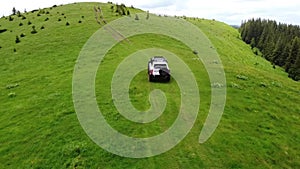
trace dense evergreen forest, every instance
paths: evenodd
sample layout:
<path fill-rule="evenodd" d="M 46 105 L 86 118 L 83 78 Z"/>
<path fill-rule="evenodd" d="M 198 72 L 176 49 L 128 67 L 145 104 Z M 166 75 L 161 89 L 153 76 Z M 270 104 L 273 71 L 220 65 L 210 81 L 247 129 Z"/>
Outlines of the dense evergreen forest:
<path fill-rule="evenodd" d="M 268 60 L 273 64 L 283 67 L 290 77 L 298 82 L 300 79 L 300 28 L 298 25 L 294 25 L 278 23 L 272 20 L 264 20 L 260 19 L 253 19 L 243 22 L 239 30 L 242 38 L 246 43 L 250 45 L 252 49 L 256 48 L 260 50 L 264 58 Z"/>

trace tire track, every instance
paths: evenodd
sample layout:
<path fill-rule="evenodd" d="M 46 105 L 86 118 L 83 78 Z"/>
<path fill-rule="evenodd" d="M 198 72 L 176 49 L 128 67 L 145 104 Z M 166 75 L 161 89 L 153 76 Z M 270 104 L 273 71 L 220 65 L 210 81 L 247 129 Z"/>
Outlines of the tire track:
<path fill-rule="evenodd" d="M 101 8 L 99 5 L 98 7 L 94 6 L 95 18 L 97 23 L 102 26 L 102 22 L 105 25 L 107 25 L 103 28 L 111 34 L 113 38 L 119 42 L 122 42 L 124 40 L 129 43 L 131 42 L 126 38 L 126 37 L 109 25 L 106 24 L 108 23 L 105 19 Z"/>

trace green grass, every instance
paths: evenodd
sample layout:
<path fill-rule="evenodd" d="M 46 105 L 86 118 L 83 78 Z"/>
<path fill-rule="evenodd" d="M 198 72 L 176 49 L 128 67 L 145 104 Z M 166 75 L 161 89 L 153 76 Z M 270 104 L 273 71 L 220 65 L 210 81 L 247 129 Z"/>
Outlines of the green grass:
<path fill-rule="evenodd" d="M 205 69 L 202 63 L 198 59 L 195 63 L 195 57 L 190 49 L 180 42 L 162 35 L 147 34 L 135 36 L 129 39 L 131 43 L 123 43 L 118 45 L 108 52 L 109 54 L 105 57 L 97 74 L 96 87 L 96 92 L 99 105 L 101 110 L 106 116 L 108 121 L 119 131 L 128 135 L 139 137 L 147 137 L 156 135 L 164 131 L 170 127 L 176 118 L 179 112 L 181 98 L 178 85 L 173 78 L 170 83 L 149 83 L 147 78 L 148 78 L 146 70 L 139 73 L 133 80 L 130 86 L 129 91 L 132 103 L 138 110 L 143 111 L 147 110 L 150 106 L 148 99 L 150 92 L 155 89 L 161 89 L 167 96 L 168 103 L 163 115 L 158 119 L 152 123 L 135 125 L 120 115 L 114 106 L 111 97 L 111 82 L 114 71 L 123 59 L 132 53 L 147 48 L 163 48 L 175 54 L 184 60 L 194 72 L 200 91 L 203 106 L 200 111 L 203 112 L 208 112 L 208 107 L 204 105 L 209 105 L 210 101 L 210 83 Z M 145 63 L 145 68 L 147 68 L 147 63 Z M 172 65 L 170 65 L 171 71 L 172 69 Z M 147 41 L 142 40 L 147 38 Z"/>
<path fill-rule="evenodd" d="M 300 138 L 300 113 L 300 84 L 288 78 L 286 73 L 280 68 L 273 69 L 271 64 L 260 57 L 254 55 L 249 46 L 242 42 L 236 29 L 220 22 L 201 19 L 187 19 L 202 30 L 209 38 L 218 52 L 224 65 L 227 81 L 227 101 L 224 113 L 218 128 L 209 140 L 203 144 L 198 144 L 198 137 L 210 105 L 210 84 L 208 76 L 202 63 L 193 59 L 192 51 L 181 43 L 168 37 L 150 34 L 136 36 L 129 38 L 133 45 L 119 44 L 112 49 L 104 59 L 103 66 L 98 71 L 96 82 L 96 93 L 99 106 L 110 124 L 121 132 L 135 137 L 146 137 L 156 135 L 170 126 L 176 117 L 180 99 L 177 85 L 173 79 L 170 84 L 148 83 L 146 72 L 139 73 L 133 80 L 130 86 L 130 98 L 137 109 L 143 110 L 149 108 L 148 95 L 151 89 L 158 88 L 164 91 L 169 101 L 166 110 L 162 116 L 155 121 L 144 125 L 130 122 L 117 113 L 110 96 L 110 80 L 115 67 L 128 55 L 138 50 L 153 47 L 159 47 L 175 53 L 187 63 L 195 75 L 198 83 L 201 99 L 200 110 L 195 125 L 185 139 L 168 152 L 154 157 L 139 159 L 123 158 L 107 152 L 96 145 L 85 133 L 79 123 L 72 103 L 72 78 L 74 65 L 81 49 L 90 36 L 101 27 L 95 22 L 93 7 L 100 3 L 76 3 L 45 10 L 51 12 L 37 17 L 37 12 L 25 14 L 26 20 L 15 17 L 14 22 L 4 18 L 0 19 L 0 28 L 9 30 L 0 34 L 0 111 L 0 168 L 300 168 L 300 150 L 299 146 Z M 101 4 L 107 21 L 111 21 L 118 18 L 115 14 L 111 13 L 110 5 Z M 23 33 L 27 35 L 17 45 L 15 38 Z M 36 26 L 37 34 L 31 34 L 32 25 Z M 134 12 L 140 11 L 131 9 L 132 17 Z M 66 27 L 66 21 L 71 24 Z M 21 21 L 24 26 L 19 26 Z M 30 20 L 31 24 L 26 24 Z M 45 29 L 41 30 L 42 25 Z"/>

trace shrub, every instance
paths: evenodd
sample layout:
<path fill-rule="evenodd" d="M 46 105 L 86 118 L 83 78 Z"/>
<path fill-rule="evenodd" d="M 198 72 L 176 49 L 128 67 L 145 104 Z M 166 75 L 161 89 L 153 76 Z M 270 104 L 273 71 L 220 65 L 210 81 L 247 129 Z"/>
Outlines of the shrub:
<path fill-rule="evenodd" d="M 33 24 L 31 34 L 36 34 L 37 32 L 34 25 Z"/>
<path fill-rule="evenodd" d="M 16 47 L 15 49 L 14 47 L 13 52 L 17 52 Z"/>
<path fill-rule="evenodd" d="M 38 11 L 40 10 L 34 9 L 36 10 L 32 10 L 31 13 L 33 13 Z"/>
<path fill-rule="evenodd" d="M 84 19 L 84 16 L 81 16 L 82 19 Z"/>
<path fill-rule="evenodd" d="M 32 24 L 31 21 L 28 21 L 28 25 L 31 25 Z"/>
<path fill-rule="evenodd" d="M 23 20 L 27 19 L 26 18 L 23 14 L 22 19 Z"/>
<path fill-rule="evenodd" d="M 66 22 L 66 26 L 69 26 L 71 24 L 68 22 Z"/>
<path fill-rule="evenodd" d="M 42 25 L 40 29 L 42 30 L 45 29 L 44 25 L 43 27 Z"/>
<path fill-rule="evenodd" d="M 15 43 L 20 43 L 21 42 L 18 36 L 16 36 Z"/>
<path fill-rule="evenodd" d="M 135 16 L 135 20 L 139 20 L 139 18 L 137 14 Z"/>
<path fill-rule="evenodd" d="M 21 33 L 20 37 L 22 37 L 22 38 L 26 36 L 24 33 Z"/>
<path fill-rule="evenodd" d="M 46 21 L 50 20 L 49 19 L 48 16 L 45 20 Z"/>
<path fill-rule="evenodd" d="M 58 20 L 59 21 L 61 21 L 60 17 Z"/>
<path fill-rule="evenodd" d="M 19 26 L 23 26 L 23 23 L 19 23 Z"/>
<path fill-rule="evenodd" d="M 11 16 L 9 16 L 9 21 L 13 21 L 15 19 Z"/>
<path fill-rule="evenodd" d="M 0 33 L 6 32 L 8 30 L 6 29 L 0 29 Z"/>
<path fill-rule="evenodd" d="M 17 16 L 20 17 L 22 16 L 20 11 L 17 11 Z"/>
<path fill-rule="evenodd" d="M 81 19 L 80 21 L 79 19 L 78 23 L 82 23 Z"/>

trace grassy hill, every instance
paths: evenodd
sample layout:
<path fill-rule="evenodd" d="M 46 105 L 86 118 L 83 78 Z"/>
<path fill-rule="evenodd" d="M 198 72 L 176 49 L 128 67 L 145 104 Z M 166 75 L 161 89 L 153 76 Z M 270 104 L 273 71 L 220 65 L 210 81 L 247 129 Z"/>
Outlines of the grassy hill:
<path fill-rule="evenodd" d="M 101 5 L 105 18 L 108 22 L 120 18 L 111 9 L 111 4 L 88 3 L 76 3 L 62 6 L 57 6 L 23 14 L 26 18 L 14 16 L 12 22 L 8 17 L 0 19 L 0 30 L 7 29 L 0 34 L 0 168 L 300 168 L 300 105 L 300 87 L 299 82 L 292 81 L 282 69 L 278 68 L 274 69 L 270 63 L 253 54 L 249 46 L 243 43 L 237 30 L 226 24 L 212 20 L 187 18 L 187 20 L 197 26 L 203 31 L 213 44 L 220 56 L 225 70 L 227 81 L 227 100 L 222 119 L 217 129 L 211 138 L 203 144 L 198 144 L 198 137 L 210 106 L 210 97 L 211 87 L 206 70 L 200 61 L 195 61 L 191 55 L 191 50 L 179 41 L 166 36 L 151 34 L 137 35 L 129 38 L 130 44 L 121 43 L 112 48 L 103 61 L 103 66 L 98 71 L 96 79 L 96 94 L 98 103 L 108 122 L 116 129 L 125 134 L 137 137 L 147 137 L 159 134 L 170 126 L 178 115 L 171 113 L 177 110 L 180 104 L 180 94 L 176 83 L 173 79 L 170 84 L 148 83 L 145 71 L 136 75 L 130 86 L 130 96 L 135 107 L 141 110 L 147 109 L 149 105 L 147 100 L 149 93 L 152 89 L 158 88 L 164 91 L 169 102 L 163 115 L 156 121 L 144 125 L 132 123 L 119 115 L 113 104 L 110 94 L 110 79 L 117 65 L 128 55 L 137 50 L 152 47 L 157 47 L 165 49 L 179 55 L 187 64 L 196 76 L 201 98 L 200 110 L 196 122 L 187 137 L 170 151 L 154 157 L 139 159 L 124 158 L 110 153 L 97 146 L 86 134 L 80 125 L 75 112 L 72 99 L 72 77 L 75 63 L 82 48 L 91 35 L 101 27 L 95 20 L 94 6 Z M 141 10 L 129 8 L 132 16 Z M 21 40 L 16 44 L 16 36 Z M 33 27 L 37 32 L 32 35 Z M 26 37 L 20 37 L 22 33 Z"/>

